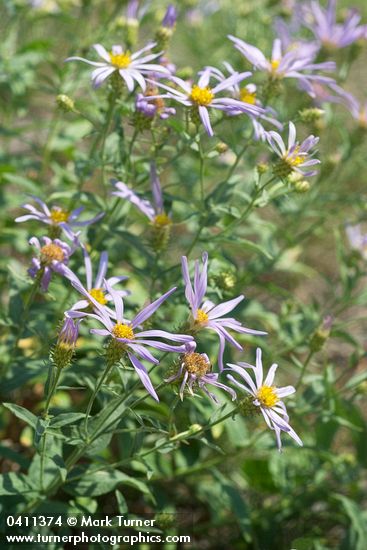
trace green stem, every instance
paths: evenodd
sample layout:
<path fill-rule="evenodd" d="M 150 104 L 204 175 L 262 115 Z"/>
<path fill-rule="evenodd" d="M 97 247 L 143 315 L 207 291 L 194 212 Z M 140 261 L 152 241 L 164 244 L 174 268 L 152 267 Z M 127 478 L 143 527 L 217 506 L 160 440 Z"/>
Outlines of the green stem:
<path fill-rule="evenodd" d="M 56 374 L 53 378 L 53 379 L 50 390 L 49 390 L 45 407 L 43 414 L 43 416 L 47 416 L 48 414 L 51 400 L 57 388 L 60 378 L 62 370 L 62 369 L 54 367 L 56 368 Z"/>
<path fill-rule="evenodd" d="M 114 364 L 107 365 L 98 382 L 97 383 L 88 403 L 88 405 L 86 411 L 85 421 L 84 428 L 86 436 L 87 441 L 88 439 L 88 422 L 90 413 L 94 403 L 96 397 L 102 385 L 106 379 L 109 373 L 113 367 L 116 363 L 112 363 Z"/>
<path fill-rule="evenodd" d="M 100 155 L 101 157 L 102 167 L 101 171 L 102 175 L 102 181 L 104 190 L 105 200 L 108 195 L 108 189 L 106 181 L 105 172 L 106 161 L 105 156 L 105 148 L 108 131 L 110 126 L 114 111 L 116 102 L 116 96 L 115 94 L 110 97 L 109 103 L 109 107 L 106 115 L 106 119 L 101 136 L 99 136 L 94 145 L 95 149 L 99 143 L 99 139 L 102 139 L 101 150 Z M 94 154 L 94 149 L 92 147 L 91 156 Z"/>
<path fill-rule="evenodd" d="M 298 381 L 296 385 L 296 389 L 298 389 L 300 386 L 302 382 L 308 366 L 312 357 L 313 357 L 314 353 L 314 351 L 312 350 L 310 350 L 303 365 Z"/>
<path fill-rule="evenodd" d="M 232 165 L 228 172 L 226 180 L 228 181 L 230 179 L 238 165 L 242 157 L 246 151 L 249 145 L 250 141 L 248 140 L 238 154 L 235 161 Z"/>
<path fill-rule="evenodd" d="M 200 185 L 201 201 L 204 211 L 205 209 L 205 197 L 204 176 L 204 166 L 205 156 L 202 145 L 201 137 L 199 135 L 198 148 L 199 146 L 200 163 L 200 167 L 199 171 L 200 177 Z"/>
<path fill-rule="evenodd" d="M 56 370 L 56 375 L 54 375 L 48 394 L 46 403 L 45 408 L 43 412 L 43 416 L 45 419 L 48 415 L 51 400 L 54 395 L 60 379 L 62 369 L 58 368 Z M 43 485 L 44 477 L 45 451 L 46 447 L 46 442 L 47 432 L 45 432 L 42 437 L 41 449 L 40 454 L 40 483 L 41 491 L 44 492 L 44 483 Z"/>
<path fill-rule="evenodd" d="M 51 153 L 50 149 L 50 145 L 53 139 L 56 132 L 57 127 L 59 120 L 59 112 L 56 108 L 52 117 L 44 146 L 43 147 L 41 164 L 40 177 L 41 181 L 45 175 L 50 158 Z"/>

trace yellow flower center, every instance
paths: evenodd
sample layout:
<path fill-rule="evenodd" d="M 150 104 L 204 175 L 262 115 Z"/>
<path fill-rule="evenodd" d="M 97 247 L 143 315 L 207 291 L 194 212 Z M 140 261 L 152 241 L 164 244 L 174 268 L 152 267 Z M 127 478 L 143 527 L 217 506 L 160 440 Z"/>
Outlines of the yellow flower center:
<path fill-rule="evenodd" d="M 111 51 L 109 55 L 110 56 L 110 60 L 112 65 L 118 69 L 124 69 L 128 67 L 131 63 L 131 56 L 129 52 L 115 54 Z"/>
<path fill-rule="evenodd" d="M 257 398 L 262 406 L 270 408 L 276 405 L 276 404 L 279 400 L 278 396 L 276 394 L 275 387 L 271 386 L 262 386 L 258 389 L 257 394 Z"/>
<path fill-rule="evenodd" d="M 198 353 L 193 352 L 191 353 L 187 353 L 183 355 L 183 363 L 185 368 L 188 373 L 197 375 L 199 377 L 204 376 L 207 372 L 211 370 L 211 366 L 210 364 L 203 355 Z"/>
<path fill-rule="evenodd" d="M 302 155 L 298 155 L 298 154 L 300 147 L 296 146 L 292 154 L 290 155 L 287 154 L 285 159 L 286 161 L 291 167 L 300 165 L 304 160 L 304 156 Z"/>
<path fill-rule="evenodd" d="M 200 309 L 198 309 L 197 312 L 196 318 L 196 322 L 200 324 L 205 324 L 208 322 L 209 318 L 209 317 L 207 314 L 207 313 Z"/>
<path fill-rule="evenodd" d="M 53 207 L 50 213 L 50 217 L 53 223 L 57 224 L 68 221 L 69 215 L 70 215 L 68 211 L 62 209 L 57 207 Z"/>
<path fill-rule="evenodd" d="M 112 330 L 113 335 L 117 338 L 124 338 L 129 339 L 131 340 L 135 338 L 135 336 L 132 328 L 128 325 L 120 323 L 116 323 Z"/>
<path fill-rule="evenodd" d="M 244 89 L 240 90 L 240 100 L 246 103 L 254 105 L 256 102 L 256 92 L 249 92 L 246 88 L 242 88 Z"/>
<path fill-rule="evenodd" d="M 167 226 L 172 224 L 172 222 L 170 218 L 167 214 L 163 213 L 156 215 L 153 221 L 153 225 L 160 227 L 162 227 Z"/>
<path fill-rule="evenodd" d="M 210 104 L 214 98 L 214 95 L 210 87 L 208 87 L 202 88 L 195 84 L 192 88 L 191 92 L 190 97 L 191 100 L 198 105 L 202 106 L 206 106 Z"/>
<path fill-rule="evenodd" d="M 271 68 L 273 72 L 276 72 L 279 67 L 280 63 L 280 61 L 281 60 L 273 59 L 270 64 L 271 64 Z"/>
<path fill-rule="evenodd" d="M 102 288 L 94 288 L 90 290 L 89 293 L 97 302 L 103 305 L 104 305 L 107 303 L 107 299 L 105 298 L 105 294 Z"/>
<path fill-rule="evenodd" d="M 64 260 L 64 252 L 61 247 L 53 243 L 49 243 L 51 244 L 44 245 L 40 250 L 41 258 L 42 263 L 49 264 L 53 261 L 55 260 L 61 262 Z"/>

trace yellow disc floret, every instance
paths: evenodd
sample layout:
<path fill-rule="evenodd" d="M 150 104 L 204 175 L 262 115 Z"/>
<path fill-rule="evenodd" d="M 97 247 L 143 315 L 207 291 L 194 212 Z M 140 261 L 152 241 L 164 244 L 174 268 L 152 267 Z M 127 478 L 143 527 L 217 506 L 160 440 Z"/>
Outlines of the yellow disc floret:
<path fill-rule="evenodd" d="M 116 323 L 112 330 L 113 335 L 117 338 L 124 338 L 129 339 L 131 340 L 135 338 L 135 336 L 133 330 L 130 325 L 128 325 L 120 323 Z"/>
<path fill-rule="evenodd" d="M 183 364 L 186 371 L 199 377 L 204 376 L 207 372 L 211 370 L 211 365 L 203 355 L 195 352 L 190 353 L 183 354 Z"/>
<path fill-rule="evenodd" d="M 276 405 L 276 404 L 279 400 L 278 396 L 277 396 L 275 387 L 271 386 L 266 386 L 264 385 L 259 388 L 257 392 L 257 398 L 262 406 L 270 408 Z"/>
<path fill-rule="evenodd" d="M 275 72 L 276 72 L 279 67 L 280 63 L 280 60 L 274 59 L 270 62 L 270 63 L 272 71 Z"/>
<path fill-rule="evenodd" d="M 206 312 L 205 313 L 202 309 L 198 309 L 197 311 L 196 318 L 196 322 L 200 324 L 205 324 L 208 322 L 209 318 L 209 317 Z"/>
<path fill-rule="evenodd" d="M 41 262 L 45 264 L 49 264 L 53 261 L 57 261 L 62 262 L 65 256 L 63 251 L 61 247 L 53 243 L 50 243 L 43 246 L 40 251 L 41 257 Z"/>
<path fill-rule="evenodd" d="M 50 213 L 50 217 L 53 223 L 57 224 L 68 221 L 69 217 L 69 212 L 58 207 L 53 207 Z"/>
<path fill-rule="evenodd" d="M 126 52 L 115 54 L 111 51 L 109 55 L 110 57 L 110 61 L 112 65 L 118 69 L 124 69 L 128 67 L 131 63 L 131 56 L 129 52 Z"/>
<path fill-rule="evenodd" d="M 194 85 L 191 90 L 190 99 L 196 104 L 200 106 L 206 106 L 210 104 L 214 98 L 214 94 L 211 89 L 212 88 L 208 87 L 202 88 L 197 85 Z"/>
<path fill-rule="evenodd" d="M 243 88 L 240 92 L 239 97 L 240 95 L 240 100 L 246 103 L 254 105 L 256 102 L 256 92 L 250 92 L 245 88 Z"/>
<path fill-rule="evenodd" d="M 153 221 L 153 225 L 160 227 L 162 227 L 167 226 L 172 224 L 172 222 L 169 216 L 163 212 L 164 213 L 158 214 L 156 215 Z"/>
<path fill-rule="evenodd" d="M 298 154 L 299 152 L 300 147 L 297 145 L 292 153 L 292 154 L 287 153 L 284 159 L 291 167 L 297 166 L 303 163 L 304 159 L 305 161 L 304 155 L 300 154 Z"/>
<path fill-rule="evenodd" d="M 96 301 L 102 305 L 104 305 L 107 303 L 107 299 L 105 298 L 105 294 L 103 289 L 101 288 L 92 288 L 89 292 L 89 293 Z"/>

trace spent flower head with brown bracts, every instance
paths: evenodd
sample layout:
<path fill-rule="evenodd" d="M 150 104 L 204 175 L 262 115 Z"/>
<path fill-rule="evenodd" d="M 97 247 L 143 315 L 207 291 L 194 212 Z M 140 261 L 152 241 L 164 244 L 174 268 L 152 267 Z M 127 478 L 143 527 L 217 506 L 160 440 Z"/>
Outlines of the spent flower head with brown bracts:
<path fill-rule="evenodd" d="M 275 167 L 275 173 L 282 177 L 288 176 L 294 171 L 305 177 L 310 177 L 317 174 L 317 170 L 303 171 L 302 169 L 319 164 L 320 160 L 311 157 L 314 153 L 309 152 L 318 144 L 319 138 L 312 135 L 308 136 L 301 144 L 296 139 L 296 129 L 293 123 L 289 121 L 289 130 L 288 145 L 285 144 L 282 138 L 277 132 L 271 131 L 267 132 L 267 139 L 271 148 L 277 155 L 281 159 Z"/>
<path fill-rule="evenodd" d="M 97 301 L 100 305 L 105 307 L 108 313 L 113 313 L 106 304 L 113 300 L 105 284 L 105 280 L 111 288 L 122 281 L 126 280 L 128 276 L 116 276 L 105 279 L 108 265 L 108 253 L 104 250 L 101 255 L 97 274 L 93 282 L 93 271 L 91 259 L 85 247 L 86 246 L 82 246 L 84 258 L 86 281 L 85 287 L 74 272 L 69 267 L 64 266 L 62 270 L 65 277 L 69 279 L 72 285 L 85 298 L 78 301 L 65 313 L 67 317 L 82 317 L 86 315 L 86 309 L 89 307 L 94 307 L 91 298 Z M 115 289 L 115 292 L 122 297 L 129 295 L 129 291 Z"/>
<path fill-rule="evenodd" d="M 124 304 L 121 296 L 105 281 L 106 287 L 113 300 L 115 308 L 111 317 L 106 308 L 91 298 L 97 312 L 88 315 L 104 325 L 105 329 L 91 329 L 92 333 L 102 336 L 109 336 L 114 347 L 114 352 L 118 351 L 117 360 L 125 355 L 133 366 L 144 386 L 153 398 L 159 401 L 145 366 L 140 362 L 140 358 L 152 364 L 160 363 L 147 348 L 151 348 L 166 352 L 183 353 L 185 349 L 184 345 L 176 346 L 156 340 L 157 337 L 183 344 L 193 340 L 192 336 L 172 333 L 162 330 L 146 330 L 140 331 L 140 327 L 146 320 L 152 316 L 161 305 L 177 288 L 173 288 L 144 308 L 130 321 L 124 317 Z"/>
<path fill-rule="evenodd" d="M 180 381 L 180 388 L 179 393 L 181 400 L 183 400 L 184 390 L 187 389 L 191 395 L 195 395 L 193 391 L 196 386 L 205 392 L 215 403 L 219 403 L 217 397 L 206 387 L 209 385 L 222 389 L 231 395 L 233 401 L 236 399 L 236 394 L 233 389 L 218 381 L 219 374 L 211 372 L 211 364 L 207 354 L 196 352 L 196 342 L 189 342 L 185 344 L 185 353 L 180 356 L 178 363 L 178 372 L 166 379 L 165 382 L 170 383 L 176 381 Z"/>
<path fill-rule="evenodd" d="M 264 109 L 252 104 L 242 102 L 231 97 L 222 97 L 217 95 L 229 90 L 236 84 L 250 76 L 251 72 L 236 73 L 218 83 L 211 88 L 210 81 L 212 74 L 211 69 L 207 69 L 199 73 L 199 78 L 197 84 L 186 82 L 180 78 L 172 75 L 170 79 L 176 87 L 169 86 L 159 81 L 155 84 L 168 92 L 159 96 L 152 96 L 149 100 L 153 100 L 159 97 L 172 99 L 185 106 L 191 109 L 192 117 L 197 117 L 204 127 L 209 137 L 214 135 L 209 115 L 209 109 L 213 109 L 218 110 L 224 113 L 233 115 L 246 114 L 250 116 L 258 116 L 264 113 Z"/>
<path fill-rule="evenodd" d="M 195 262 L 194 285 L 192 285 L 189 272 L 188 260 L 184 255 L 182 258 L 182 270 L 185 287 L 185 295 L 191 309 L 192 319 L 192 329 L 196 332 L 203 329 L 213 330 L 219 337 L 219 346 L 218 361 L 219 369 L 223 371 L 223 358 L 225 343 L 226 341 L 239 350 L 243 349 L 241 345 L 231 336 L 227 329 L 229 329 L 239 333 L 255 335 L 266 335 L 267 332 L 250 329 L 243 326 L 240 322 L 233 318 L 222 317 L 230 312 L 244 299 L 243 295 L 217 305 L 208 300 L 203 301 L 207 288 L 207 273 L 208 255 L 205 251 L 202 256 L 203 265 L 201 272 L 198 259 Z"/>
<path fill-rule="evenodd" d="M 64 275 L 64 268 L 68 263 L 70 257 L 79 245 L 78 239 L 78 235 L 76 235 L 71 246 L 60 239 L 51 239 L 47 237 L 42 238 L 44 244 L 42 245 L 37 237 L 33 237 L 29 240 L 29 244 L 36 247 L 39 253 L 38 256 L 33 258 L 31 262 L 31 266 L 28 270 L 29 275 L 33 278 L 41 275 L 41 289 L 46 292 L 48 288 L 53 272 Z"/>
<path fill-rule="evenodd" d="M 35 196 L 31 195 L 32 199 L 41 207 L 38 210 L 34 205 L 26 203 L 21 206 L 30 213 L 17 217 L 14 221 L 18 223 L 33 220 L 37 220 L 49 226 L 50 230 L 51 236 L 60 236 L 55 234 L 61 230 L 63 230 L 69 238 L 72 233 L 74 228 L 80 228 L 88 226 L 98 221 L 104 216 L 103 212 L 88 220 L 80 221 L 79 218 L 84 208 L 83 206 L 72 210 L 65 209 L 55 205 L 50 207 L 42 200 Z"/>
<path fill-rule="evenodd" d="M 143 48 L 134 53 L 123 49 L 120 45 L 113 45 L 111 51 L 107 51 L 100 43 L 93 46 L 97 53 L 103 60 L 103 62 L 94 62 L 81 57 L 71 57 L 66 59 L 66 61 L 81 61 L 96 67 L 91 76 L 94 89 L 100 87 L 105 81 L 110 76 L 114 73 L 119 74 L 124 81 L 129 92 L 133 92 L 136 82 L 145 92 L 146 86 L 145 76 L 152 72 L 157 73 L 170 74 L 168 69 L 159 64 L 152 64 L 151 61 L 159 58 L 162 52 L 143 55 L 147 51 L 152 50 L 156 44 L 152 42 L 148 44 Z"/>
<path fill-rule="evenodd" d="M 251 396 L 252 403 L 255 407 L 259 407 L 268 427 L 275 432 L 278 449 L 281 450 L 281 432 L 286 432 L 301 446 L 303 445 L 302 441 L 289 424 L 289 417 L 282 398 L 292 394 L 296 391 L 293 386 L 277 387 L 273 385 L 275 373 L 278 366 L 277 364 L 272 364 L 264 380 L 261 349 L 257 347 L 256 358 L 256 367 L 247 363 L 232 364 L 228 364 L 229 370 L 241 376 L 244 382 L 240 382 L 231 374 L 227 374 L 227 378 L 233 382 L 238 387 L 242 389 Z M 251 369 L 255 375 L 255 382 L 246 370 Z"/>

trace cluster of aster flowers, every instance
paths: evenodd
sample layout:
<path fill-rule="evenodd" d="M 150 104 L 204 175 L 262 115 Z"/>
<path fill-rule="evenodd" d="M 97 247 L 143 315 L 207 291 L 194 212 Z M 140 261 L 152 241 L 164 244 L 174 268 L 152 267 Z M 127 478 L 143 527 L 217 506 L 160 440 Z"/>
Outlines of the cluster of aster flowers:
<path fill-rule="evenodd" d="M 81 237 L 83 228 L 102 219 L 103 212 L 86 221 L 80 221 L 81 208 L 70 211 L 54 204 L 51 208 L 37 197 L 32 197 L 37 205 L 25 204 L 26 214 L 16 218 L 17 222 L 36 220 L 48 226 L 48 235 L 41 238 L 32 237 L 29 243 L 37 248 L 37 256 L 32 259 L 29 273 L 45 292 L 54 273 L 62 277 L 80 296 L 65 313 L 64 323 L 59 335 L 53 358 L 64 367 L 69 364 L 75 349 L 79 327 L 92 322 L 91 333 L 106 340 L 106 362 L 108 369 L 120 364 L 133 368 L 148 394 L 158 401 L 159 397 L 145 363 L 153 367 L 159 364 L 158 353 L 172 354 L 173 370 L 165 380 L 166 384 L 177 384 L 180 398 L 201 391 L 214 401 L 218 403 L 217 390 L 223 390 L 236 402 L 238 410 L 262 414 L 268 427 L 275 432 L 278 448 L 282 447 L 280 435 L 285 431 L 301 446 L 301 441 L 290 425 L 283 398 L 295 393 L 294 386 L 278 387 L 274 385 L 275 363 L 264 376 L 260 347 L 257 351 L 255 366 L 245 362 L 225 364 L 226 345 L 243 354 L 242 335 L 265 336 L 266 332 L 246 327 L 231 313 L 244 299 L 243 294 L 218 304 L 208 299 L 208 254 L 204 251 L 201 260 L 195 260 L 193 280 L 187 256 L 182 257 L 182 273 L 188 312 L 187 320 L 176 334 L 155 326 L 151 318 L 164 304 L 179 295 L 179 289 L 172 287 L 132 316 L 125 312 L 130 292 L 118 286 L 128 278 L 123 275 L 107 277 L 108 253 L 102 250 L 97 270 L 93 268 L 90 250 Z M 240 53 L 251 70 L 242 71 L 224 60 L 222 69 L 207 65 L 189 80 L 179 77 L 175 67 L 166 56 L 166 46 L 174 31 L 177 15 L 175 7 L 169 6 L 154 40 L 134 52 L 134 39 L 124 46 L 115 44 L 108 48 L 99 43 L 93 46 L 100 60 L 96 61 L 76 56 L 70 57 L 66 61 L 81 61 L 94 67 L 91 76 L 93 87 L 98 88 L 110 81 L 115 96 L 127 90 L 126 97 L 134 101 L 136 130 L 144 130 L 154 120 L 178 116 L 184 111 L 186 119 L 195 125 L 198 132 L 213 138 L 217 119 L 239 119 L 245 115 L 253 130 L 253 139 L 265 143 L 275 156 L 274 177 L 297 180 L 314 176 L 317 172 L 314 167 L 320 162 L 314 155 L 319 139 L 312 135 L 298 141 L 296 126 L 288 120 L 288 141 L 282 138 L 284 125 L 269 102 L 279 91 L 284 82 L 291 79 L 319 105 L 327 101 L 345 104 L 361 127 L 367 127 L 366 105 L 341 88 L 330 74 L 336 69 L 336 62 L 320 60 L 319 53 L 332 48 L 344 48 L 366 38 L 366 29 L 356 12 L 350 12 L 343 23 L 336 22 L 336 1 L 330 0 L 325 10 L 315 1 L 297 4 L 292 22 L 276 21 L 277 33 L 271 51 L 264 53 L 240 37 L 228 36 L 228 44 Z M 122 181 L 114 181 L 111 195 L 129 203 L 139 210 L 148 221 L 155 253 L 166 246 L 172 222 L 172 214 L 163 193 L 156 165 L 151 161 L 150 172 L 152 201 Z M 218 338 L 218 353 L 214 363 L 205 352 L 198 351 L 208 330 Z M 347 232 L 353 248 L 365 253 L 365 237 L 358 228 L 349 227 Z M 132 28 L 141 16 L 138 1 L 129 2 L 126 22 Z M 79 277 L 70 266 L 79 255 L 84 257 L 85 280 Z M 308 41 L 300 33 L 306 28 L 314 36 Z"/>
<path fill-rule="evenodd" d="M 93 46 L 102 61 L 95 61 L 79 57 L 69 57 L 67 61 L 81 61 L 96 67 L 91 74 L 93 86 L 98 88 L 110 77 L 123 83 L 129 92 L 136 92 L 134 126 L 142 131 L 149 127 L 155 117 L 165 119 L 179 114 L 177 107 L 181 105 L 198 128 L 202 127 L 211 138 L 214 134 L 213 115 L 218 113 L 225 117 L 237 117 L 246 114 L 252 125 L 254 139 L 265 141 L 282 160 L 283 170 L 277 171 L 277 176 L 288 176 L 291 172 L 302 173 L 303 178 L 317 174 L 315 170 L 302 172 L 301 168 L 319 163 L 314 157 L 317 139 L 310 135 L 301 145 L 295 142 L 287 148 L 283 144 L 282 136 L 273 130 L 267 130 L 263 125 L 270 125 L 280 131 L 284 128 L 276 112 L 267 102 L 267 93 L 262 97 L 258 96 L 256 83 L 250 82 L 242 83 L 256 75 L 250 71 L 239 71 L 226 61 L 224 65 L 227 75 L 216 67 L 208 66 L 199 71 L 196 78 L 185 80 L 175 74 L 175 67 L 161 51 L 157 51 L 158 46 L 165 45 L 173 32 L 177 17 L 176 9 L 170 5 L 162 22 L 161 29 L 169 30 L 167 41 L 151 42 L 134 53 L 120 45 L 115 45 L 109 50 L 99 43 Z M 349 105 L 354 114 L 358 106 L 348 94 L 340 98 L 340 88 L 332 77 L 321 74 L 335 70 L 335 62 L 315 62 L 319 49 L 312 41 L 296 48 L 289 35 L 287 42 L 280 36 L 274 40 L 272 52 L 269 59 L 257 48 L 247 43 L 241 38 L 230 35 L 229 39 L 257 73 L 264 73 L 268 79 L 268 86 L 262 89 L 274 90 L 279 82 L 285 79 L 295 79 L 301 88 L 316 100 L 325 87 L 335 92 L 338 101 Z M 127 198 L 129 191 L 123 184 L 117 184 L 117 191 Z M 133 13 L 134 19 L 138 18 L 137 4 L 132 1 L 128 11 Z M 290 125 L 290 141 L 292 141 L 293 125 Z M 324 92 L 323 97 L 332 97 L 329 92 Z M 283 38 L 286 31 L 283 23 Z"/>
<path fill-rule="evenodd" d="M 199 261 L 195 262 L 193 283 L 191 279 L 187 257 L 182 257 L 182 271 L 186 297 L 190 311 L 183 335 L 156 328 L 144 329 L 144 324 L 177 289 L 173 287 L 132 317 L 126 316 L 124 298 L 129 295 L 129 291 L 116 289 L 115 286 L 127 278 L 123 275 L 106 278 L 108 262 L 107 251 L 101 254 L 97 273 L 94 278 L 91 258 L 85 246 L 70 228 L 63 226 L 63 230 L 73 241 L 72 247 L 57 238 L 43 237 L 43 247 L 35 236 L 29 241 L 39 249 L 39 257 L 32 260 L 32 266 L 28 273 L 33 277 L 42 272 L 42 289 L 47 290 L 52 272 L 60 274 L 82 296 L 65 313 L 65 319 L 52 355 L 56 368 L 63 369 L 71 363 L 81 322 L 94 321 L 103 328 L 91 327 L 90 333 L 106 338 L 106 363 L 109 368 L 121 362 L 132 366 L 148 393 L 155 399 L 159 399 L 144 362 L 155 365 L 160 363 L 151 350 L 179 355 L 179 359 L 173 362 L 177 370 L 164 381 L 168 384 L 179 381 L 179 394 L 182 400 L 186 391 L 192 395 L 196 388 L 202 391 L 217 404 L 218 398 L 211 388 L 216 388 L 227 392 L 240 406 L 243 400 L 235 390 L 219 379 L 228 372 L 227 376 L 230 381 L 253 396 L 252 405 L 262 412 L 270 428 L 275 432 L 280 449 L 280 431 L 288 432 L 300 445 L 301 441 L 289 425 L 286 410 L 281 398 L 291 393 L 291 387 L 279 388 L 272 386 L 273 374 L 269 374 L 264 383 L 256 374 L 256 387 L 245 369 L 254 368 L 244 363 L 237 365 L 229 364 L 225 369 L 223 359 L 226 343 L 241 351 L 243 347 L 230 333 L 264 335 L 265 332 L 246 328 L 237 318 L 227 316 L 244 299 L 243 295 L 217 305 L 206 299 L 208 272 L 208 254 L 203 252 L 201 268 Z M 115 195 L 131 202 L 141 210 L 154 225 L 158 216 L 168 216 L 164 213 L 162 191 L 154 165 L 151 169 L 155 206 L 141 199 L 121 182 L 116 183 Z M 207 355 L 196 351 L 198 334 L 207 330 L 215 332 L 219 340 L 217 363 L 219 372 L 212 372 L 212 365 Z M 31 205 L 24 206 L 33 213 L 31 218 L 24 216 L 17 218 L 19 222 L 35 219 L 50 226 L 53 231 L 55 225 L 50 223 L 50 213 L 64 211 L 59 207 L 48 208 L 46 204 L 36 198 L 44 212 L 36 214 Z M 68 264 L 70 255 L 78 249 L 83 251 L 86 281 L 84 285 Z M 234 379 L 233 374 L 238 375 L 247 382 L 246 386 Z"/>

